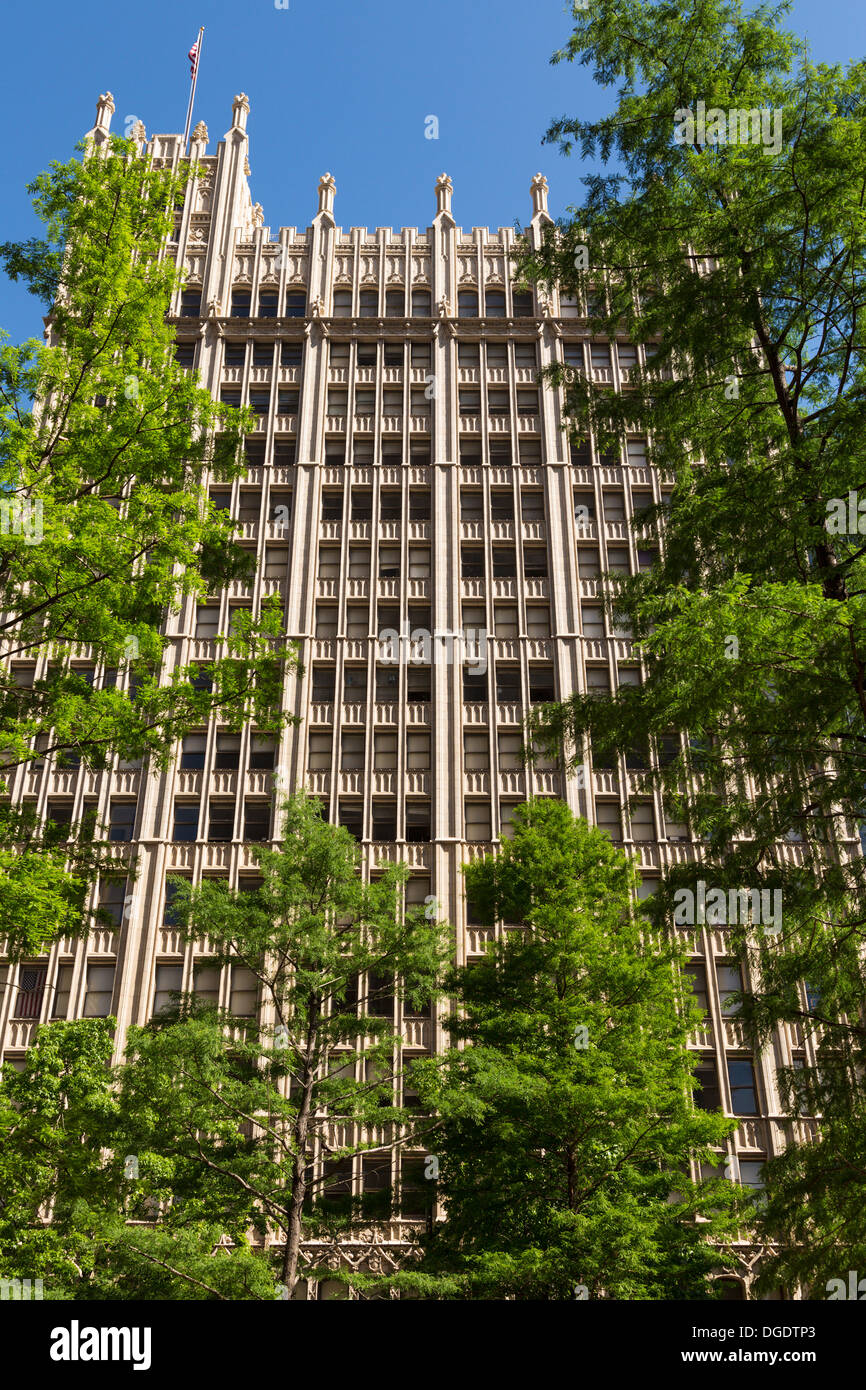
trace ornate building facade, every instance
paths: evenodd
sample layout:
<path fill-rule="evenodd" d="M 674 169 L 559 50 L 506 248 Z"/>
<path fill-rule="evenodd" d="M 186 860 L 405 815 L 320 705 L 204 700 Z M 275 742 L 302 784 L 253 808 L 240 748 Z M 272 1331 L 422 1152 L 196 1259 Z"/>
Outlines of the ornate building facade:
<path fill-rule="evenodd" d="M 629 638 L 611 629 L 600 599 L 600 575 L 653 563 L 636 541 L 630 519 L 673 485 L 647 465 L 645 438 L 635 435 L 616 458 L 571 441 L 557 393 L 537 381 L 537 370 L 559 360 L 622 392 L 644 349 L 591 336 L 584 305 L 553 290 L 542 298 L 513 284 L 514 230 L 460 229 L 452 214 L 452 184 L 444 173 L 435 183 L 436 211 L 427 229 L 340 229 L 334 219 L 335 181 L 323 175 L 311 225 L 270 230 L 250 190 L 246 96 L 233 102 L 231 127 L 212 154 L 203 122 L 194 127 L 191 150 L 204 175 L 191 185 L 165 253 L 183 265 L 187 279 L 175 306 L 179 356 L 219 399 L 251 405 L 258 418 L 244 477 L 212 493 L 236 518 L 242 543 L 256 554 L 256 579 L 166 619 L 173 662 L 206 661 L 237 610 L 281 594 L 287 632 L 300 645 L 305 673 L 286 682 L 286 709 L 301 720 L 278 741 L 212 724 L 185 739 L 171 770 L 157 774 L 119 764 L 105 772 L 19 767 L 11 791 L 54 818 L 77 820 L 91 807 L 139 867 L 134 882 L 100 891 L 115 924 L 4 972 L 0 1011 L 2 1058 L 20 1061 L 40 1020 L 115 1014 L 120 1052 L 127 1026 L 147 1020 L 172 990 L 193 988 L 244 1015 L 257 1011 L 254 981 L 239 970 L 209 968 L 172 928 L 165 877 L 223 875 L 236 887 L 254 881 L 253 845 L 272 837 L 274 790 L 306 785 L 362 843 L 366 873 L 392 859 L 408 862 L 408 900 L 430 903 L 456 927 L 458 960 L 482 953 L 491 931 L 475 922 L 463 896 L 460 866 L 506 835 L 514 806 L 530 795 L 557 796 L 612 835 L 638 863 L 645 894 L 666 865 L 699 856 L 699 848 L 650 793 L 628 812 L 641 775 L 625 761 L 564 776 L 556 766 L 523 766 L 521 724 L 531 703 L 642 680 Z M 725 998 L 742 983 L 721 928 L 690 928 L 694 985 L 706 1004 L 707 1030 L 698 1038 L 704 1103 L 741 1118 L 722 1167 L 745 1184 L 760 1185 L 762 1163 L 791 1139 L 807 1137 L 810 1122 L 781 1115 L 775 1071 L 806 1052 L 796 1028 L 781 1030 L 763 1055 L 753 1055 Z M 371 1268 L 392 1268 L 406 1233 L 397 1219 L 331 1256 Z M 413 1056 L 443 1047 L 437 1018 L 405 1017 L 398 1001 L 393 1023 Z M 147 135 L 139 121 L 131 134 L 157 162 L 175 167 L 184 156 L 181 135 Z M 529 235 L 537 239 L 548 219 L 546 179 L 532 179 Z M 92 141 L 107 140 L 114 103 L 100 97 Z M 418 1155 L 396 1158 L 392 1184 L 398 1188 Z M 368 1177 L 360 1159 L 347 1179 L 360 1192 Z"/>

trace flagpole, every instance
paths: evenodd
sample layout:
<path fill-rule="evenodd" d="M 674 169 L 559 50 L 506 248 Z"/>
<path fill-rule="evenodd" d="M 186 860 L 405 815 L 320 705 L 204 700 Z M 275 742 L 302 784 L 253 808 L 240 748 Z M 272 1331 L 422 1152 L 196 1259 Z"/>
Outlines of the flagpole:
<path fill-rule="evenodd" d="M 183 140 L 183 155 L 187 154 L 189 136 L 200 60 L 202 49 L 204 26 L 201 26 L 196 46 L 196 58 L 191 83 L 191 88 Z"/>

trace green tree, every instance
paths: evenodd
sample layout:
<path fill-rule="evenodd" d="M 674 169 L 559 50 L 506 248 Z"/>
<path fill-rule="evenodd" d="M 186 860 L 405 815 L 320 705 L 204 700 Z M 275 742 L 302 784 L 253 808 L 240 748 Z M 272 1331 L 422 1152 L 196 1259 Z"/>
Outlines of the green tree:
<path fill-rule="evenodd" d="M 283 1245 L 280 1279 L 291 1294 L 297 1281 L 300 1248 L 305 1233 L 339 1230 L 357 1214 L 347 1189 L 345 1165 L 356 1153 L 374 1151 L 387 1161 L 391 1150 L 421 1144 L 432 1122 L 396 1100 L 396 1085 L 412 1090 L 412 1068 L 404 1064 L 401 1038 L 395 1035 L 395 999 L 430 1016 L 449 948 L 449 931 L 419 908 L 403 910 L 402 886 L 409 873 L 403 864 L 390 866 L 368 883 L 360 878 L 360 849 L 347 830 L 324 822 L 320 802 L 300 791 L 283 804 L 282 844 L 277 850 L 255 848 L 262 884 L 253 891 L 234 892 L 220 879 L 194 887 L 180 879 L 173 909 L 186 939 L 206 941 L 215 961 L 246 967 L 257 977 L 268 1024 L 258 1041 L 245 1029 L 267 1094 L 247 1101 L 245 1117 L 261 1128 L 269 1117 L 260 1149 L 270 1155 L 271 1174 L 257 1183 L 256 1202 Z M 190 1079 L 190 1103 L 220 1106 L 223 1093 L 201 1096 Z M 325 1174 L 313 1179 L 313 1164 L 324 1156 Z M 165 1153 L 165 1131 L 159 1130 L 156 1148 Z M 151 1085 L 146 1072 L 141 1094 L 146 1099 Z M 178 1064 L 178 1073 L 191 1078 L 192 1072 Z M 170 1089 L 172 1067 L 162 1073 Z M 182 1136 L 194 1126 L 183 1120 Z"/>
<path fill-rule="evenodd" d="M 130 1029 L 123 1065 L 111 1070 L 113 1020 L 52 1023 L 39 1029 L 21 1075 L 9 1068 L 0 1087 L 0 1276 L 44 1278 L 46 1298 L 267 1299 L 294 1293 L 302 1241 L 392 1216 L 391 1151 L 422 1147 L 436 1120 L 418 1109 L 395 1024 L 394 999 L 430 1016 L 450 947 L 448 929 L 402 903 L 403 866 L 392 866 L 370 884 L 359 877 L 360 851 L 348 832 L 323 821 L 319 802 L 300 793 L 286 802 L 281 849 L 256 851 L 263 882 L 254 892 L 232 892 L 219 882 L 183 887 L 173 905 L 187 940 L 208 939 L 208 960 L 245 967 L 257 975 L 265 1023 L 221 1011 L 194 996 L 180 995 L 146 1026 Z M 385 1165 L 387 1179 L 367 1198 L 353 1199 L 344 1166 L 355 1154 L 369 1152 Z M 262 1253 L 266 1236 L 277 1242 L 273 1256 Z"/>
<path fill-rule="evenodd" d="M 681 950 L 668 939 L 650 934 L 633 909 L 634 869 L 607 837 L 553 800 L 534 800 L 516 809 L 513 840 L 465 869 L 467 891 L 486 922 L 516 923 L 480 962 L 456 970 L 448 985 L 459 1006 L 449 1026 L 455 1044 L 444 1068 L 425 1063 L 422 1090 L 442 1117 L 434 1148 L 446 1218 L 426 1241 L 420 1276 L 400 1276 L 433 1297 L 555 1299 L 603 1296 L 624 1299 L 709 1298 L 709 1274 L 721 1261 L 712 1243 L 728 1232 L 736 1191 L 723 1180 L 691 1181 L 688 1157 L 712 1161 L 735 1121 L 694 1108 L 688 1035 L 699 1021 L 692 996 L 680 981 Z"/>
<path fill-rule="evenodd" d="M 172 1133 L 174 1089 L 183 1090 L 183 1081 L 149 1069 L 153 1087 L 149 1107 L 129 1103 L 136 1073 L 111 1067 L 114 1019 L 50 1023 L 39 1028 L 20 1073 L 6 1065 L 0 1088 L 0 1279 L 42 1279 L 44 1299 L 85 1301 L 156 1299 L 264 1299 L 276 1297 L 276 1283 L 269 1265 L 250 1245 L 250 1199 L 239 1201 L 237 1188 L 216 1176 L 189 1195 L 188 1166 L 169 1153 L 167 1144 L 154 1154 L 163 1124 Z M 196 1055 L 200 1080 L 218 1087 L 239 1084 L 227 1072 L 224 1027 L 192 1021 L 183 1028 L 186 1055 Z M 220 1125 L 213 1109 L 198 1108 L 203 1136 L 185 1133 L 189 1154 L 218 1135 L 222 1161 L 243 1159 L 246 1142 L 236 1123 Z M 151 1126 L 142 1142 L 144 1121 Z"/>
<path fill-rule="evenodd" d="M 866 776 L 866 567 L 860 494 L 864 481 L 864 182 L 866 178 L 866 65 L 814 65 L 801 41 L 779 26 L 789 5 L 745 11 L 736 0 L 703 0 L 680 7 L 638 0 L 599 0 L 587 9 L 574 6 L 575 28 L 558 58 L 590 66 L 599 84 L 617 87 L 616 103 L 600 120 L 559 119 L 546 139 L 598 161 L 579 204 L 527 254 L 523 273 L 580 295 L 592 331 L 645 346 L 646 360 L 617 392 L 585 375 L 554 371 L 576 434 L 592 433 L 601 453 L 643 434 L 660 477 L 663 503 L 633 517 L 637 543 L 654 562 L 639 574 L 609 583 L 609 606 L 644 660 L 644 683 L 598 699 L 583 695 L 537 711 L 530 727 L 541 746 L 563 748 L 574 762 L 629 753 L 645 767 L 645 786 L 660 785 L 668 810 L 703 842 L 702 858 L 669 871 L 654 899 L 658 922 L 670 922 L 679 891 L 703 879 L 715 889 L 781 893 L 781 924 L 744 911 L 731 926 L 732 952 L 748 965 L 753 988 L 741 1011 L 759 1045 L 781 1020 L 800 1025 L 817 1049 L 817 1064 L 788 1075 L 790 1113 L 825 1115 L 819 1142 L 767 1167 L 778 1196 L 763 1211 L 765 1237 L 801 1242 L 789 1265 L 792 1278 L 822 1272 L 827 1247 L 866 1262 L 866 1215 L 849 1197 L 850 1173 L 862 1173 L 862 1145 L 844 1116 L 864 1113 L 865 860 L 850 844 L 863 817 Z M 793 1215 L 805 1192 L 809 1213 Z"/>
<path fill-rule="evenodd" d="M 235 539 L 233 522 L 211 503 L 206 484 L 243 473 L 242 434 L 252 418 L 215 403 L 196 377 L 175 360 L 175 330 L 167 316 L 181 272 L 163 248 L 178 204 L 197 175 L 184 163 L 177 173 L 155 168 L 129 142 L 113 141 L 109 148 L 51 168 L 30 186 L 46 238 L 0 248 L 6 269 L 48 304 L 49 340 L 0 348 L 0 630 L 5 658 L 0 674 L 0 763 L 6 785 L 13 768 L 43 759 L 55 765 L 101 769 L 113 754 L 157 768 L 169 761 L 178 738 L 217 711 L 235 728 L 247 721 L 272 732 L 282 724 L 280 693 L 286 665 L 296 664 L 296 649 L 284 639 L 280 604 L 264 604 L 259 616 L 243 615 L 212 663 L 177 666 L 163 620 L 191 596 L 199 599 L 250 573 L 252 561 Z M 84 911 L 75 914 L 63 860 L 32 826 L 7 813 L 3 822 L 0 910 L 12 955 L 31 954 L 47 936 L 85 931 L 92 923 Z M 37 680 L 30 680 L 11 664 L 48 658 Z"/>

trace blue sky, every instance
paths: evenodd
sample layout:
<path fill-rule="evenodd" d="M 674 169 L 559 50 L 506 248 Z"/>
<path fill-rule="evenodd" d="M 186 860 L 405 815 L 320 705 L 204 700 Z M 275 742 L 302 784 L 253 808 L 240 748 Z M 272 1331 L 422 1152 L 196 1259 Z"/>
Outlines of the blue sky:
<path fill-rule="evenodd" d="M 539 168 L 548 176 L 554 217 L 579 198 L 580 162 L 540 143 L 549 121 L 563 113 L 593 115 L 609 108 L 614 93 L 594 86 L 588 70 L 572 63 L 550 67 L 549 58 L 571 30 L 562 0 L 443 0 L 421 5 L 408 0 L 289 0 L 285 10 L 270 0 L 153 0 L 141 6 L 103 0 L 42 0 L 38 6 L 6 6 L 3 22 L 2 84 L 8 133 L 0 149 L 0 186 L 4 192 L 0 240 L 22 238 L 38 230 L 23 186 L 52 159 L 66 159 L 94 117 L 96 96 L 108 88 L 116 99 L 113 128 L 121 132 L 127 116 L 141 117 L 149 133 L 182 130 L 188 95 L 188 50 L 201 23 L 206 29 L 195 116 L 208 122 L 212 151 L 230 124 L 232 96 L 243 89 L 250 96 L 251 191 L 264 208 L 266 224 L 307 226 L 315 211 L 317 179 L 329 169 L 337 183 L 336 217 L 340 226 L 428 226 L 435 209 L 434 178 L 444 169 L 454 180 L 453 214 L 463 227 L 509 225 L 530 215 L 529 180 Z M 866 7 L 858 0 L 797 0 L 788 26 L 809 36 L 815 60 L 845 61 L 866 56 Z M 0 324 L 15 340 L 42 333 L 41 306 L 23 290 L 0 277 Z M 425 117 L 438 117 L 439 139 L 425 139 Z"/>

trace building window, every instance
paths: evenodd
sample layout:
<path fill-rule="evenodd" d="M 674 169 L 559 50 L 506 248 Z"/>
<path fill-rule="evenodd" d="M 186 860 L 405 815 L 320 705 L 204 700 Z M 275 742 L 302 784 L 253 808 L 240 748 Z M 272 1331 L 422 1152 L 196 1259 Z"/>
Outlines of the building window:
<path fill-rule="evenodd" d="M 548 573 L 547 550 L 539 547 L 527 547 L 524 551 L 524 577 L 529 578 L 546 578 Z"/>
<path fill-rule="evenodd" d="M 271 815 L 269 802 L 255 801 L 246 801 L 244 805 L 244 842 L 263 842 L 269 838 Z"/>
<path fill-rule="evenodd" d="M 464 546 L 461 549 L 461 578 L 484 578 L 484 553 L 481 548 Z"/>
<path fill-rule="evenodd" d="M 311 771 L 326 771 L 330 769 L 331 759 L 332 739 L 330 733 L 310 733 L 309 738 L 308 766 Z"/>
<path fill-rule="evenodd" d="M 486 702 L 488 698 L 488 683 L 486 674 L 469 673 L 464 665 L 462 683 L 462 695 L 463 701 L 468 703 L 477 702 Z"/>
<path fill-rule="evenodd" d="M 527 618 L 527 636 L 532 639 L 546 639 L 550 637 L 550 616 L 548 608 L 535 605 L 528 605 L 526 610 Z"/>
<path fill-rule="evenodd" d="M 498 760 L 500 770 L 519 770 L 524 767 L 523 756 L 523 740 L 521 735 L 516 733 L 506 733 L 500 732 L 497 737 L 498 741 Z"/>
<path fill-rule="evenodd" d="M 617 842 L 622 840 L 622 833 L 620 807 L 618 802 L 596 802 L 596 823 L 599 829 L 606 831 L 612 841 Z"/>
<path fill-rule="evenodd" d="M 375 732 L 374 737 L 374 769 L 384 771 L 397 769 L 397 733 Z"/>
<path fill-rule="evenodd" d="M 84 1018 L 97 1017 L 106 1017 L 110 1014 L 114 982 L 115 969 L 113 965 L 109 966 L 88 964 L 86 976 L 86 991 L 84 1001 L 83 1014 Z"/>
<path fill-rule="evenodd" d="M 333 297 L 333 317 L 351 317 L 352 309 L 352 294 L 350 290 L 335 290 Z"/>
<path fill-rule="evenodd" d="M 276 741 L 272 736 L 253 733 L 251 740 L 249 763 L 250 770 L 273 770 L 276 753 Z"/>
<path fill-rule="evenodd" d="M 515 291 L 513 295 L 513 313 L 515 317 L 532 317 L 534 314 L 534 300 L 532 290 L 526 291 Z"/>
<path fill-rule="evenodd" d="M 359 297 L 359 316 L 363 318 L 378 317 L 379 294 L 377 290 L 361 290 Z"/>
<path fill-rule="evenodd" d="M 52 1018 L 59 1019 L 66 1019 L 69 1015 L 73 973 L 73 968 L 72 964 L 59 965 L 52 1009 Z"/>
<path fill-rule="evenodd" d="M 500 703 L 521 703 L 521 679 L 519 666 L 506 666 L 497 664 L 496 673 L 496 700 Z"/>
<path fill-rule="evenodd" d="M 358 703 L 366 701 L 367 687 L 367 668 L 347 666 L 344 669 L 344 681 L 343 700 L 347 703 Z"/>
<path fill-rule="evenodd" d="M 180 765 L 181 770 L 200 770 L 204 768 L 207 739 L 205 734 L 189 734 L 183 738 L 181 754 Z"/>
<path fill-rule="evenodd" d="M 695 1105 L 699 1108 L 706 1111 L 715 1111 L 721 1108 L 721 1095 L 717 1067 L 715 1059 L 711 1057 L 703 1056 L 699 1064 L 694 1070 L 693 1079 L 695 1085 L 694 1098 Z"/>
<path fill-rule="evenodd" d="M 752 1116 L 758 1114 L 756 1081 L 753 1064 L 750 1059 L 728 1058 L 728 1076 L 731 1092 L 732 1114 L 742 1116 Z"/>
<path fill-rule="evenodd" d="M 709 1015 L 707 977 L 706 968 L 702 963 L 689 963 L 684 968 L 684 977 L 690 984 L 692 993 L 704 1017 Z"/>
<path fill-rule="evenodd" d="M 340 767 L 342 771 L 363 770 L 365 763 L 365 733 L 343 732 L 341 736 L 341 750 Z"/>
<path fill-rule="evenodd" d="M 346 828 L 355 839 L 360 841 L 363 833 L 363 808 L 359 803 L 346 801 L 341 799 L 338 806 L 338 822 L 341 827 Z"/>
<path fill-rule="evenodd" d="M 296 291 L 292 290 L 287 292 L 286 296 L 285 315 L 287 318 L 295 317 L 305 318 L 307 297 L 305 291 Z"/>
<path fill-rule="evenodd" d="M 161 964 L 156 966 L 155 975 L 155 988 L 152 1015 L 156 1015 L 171 1007 L 174 1002 L 171 995 L 181 993 L 183 968 L 181 964 Z"/>
<path fill-rule="evenodd" d="M 233 1016 L 239 1018 L 252 1018 L 257 1014 L 258 994 L 258 979 L 252 970 L 243 965 L 233 964 L 231 968 L 230 1011 Z"/>
<path fill-rule="evenodd" d="M 313 702 L 320 703 L 332 703 L 335 695 L 335 685 L 336 675 L 334 666 L 313 665 L 311 697 Z"/>
<path fill-rule="evenodd" d="M 743 984 L 740 968 L 736 963 L 717 963 L 716 970 L 718 989 L 722 1015 L 730 1016 L 739 1012 L 741 1008 L 741 1003 L 736 996 L 742 992 Z"/>
<path fill-rule="evenodd" d="M 411 312 L 413 317 L 423 317 L 427 318 L 431 317 L 432 313 L 431 291 L 428 289 L 413 289 L 411 293 Z"/>
<path fill-rule="evenodd" d="M 126 893 L 126 879 L 115 879 L 102 880 L 99 891 L 99 908 L 104 924 L 109 925 L 114 928 L 119 928 L 122 924 Z"/>
<path fill-rule="evenodd" d="M 250 317 L 251 302 L 251 291 L 248 289 L 236 289 L 232 291 L 230 317 L 246 318 Z"/>
<path fill-rule="evenodd" d="M 458 292 L 458 317 L 478 317 L 478 295 L 476 291 L 463 290 Z"/>
<path fill-rule="evenodd" d="M 506 299 L 504 290 L 487 289 L 485 296 L 485 311 L 487 317 L 505 317 L 506 309 Z"/>
<path fill-rule="evenodd" d="M 406 766 L 408 770 L 427 770 L 430 766 L 430 733 L 420 733 L 408 732 L 406 738 Z"/>
<path fill-rule="evenodd" d="M 36 1019 L 40 1016 L 47 975 L 47 965 L 21 965 L 19 972 L 18 993 L 13 1015 L 17 1019 Z"/>
<path fill-rule="evenodd" d="M 175 883 L 166 880 L 162 924 L 167 927 L 175 927 L 181 923 L 174 906 L 180 891 L 179 886 Z"/>
<path fill-rule="evenodd" d="M 467 801 L 464 808 L 465 816 L 465 835 L 467 841 L 489 841 L 491 837 L 491 825 L 490 806 L 488 801 Z"/>
<path fill-rule="evenodd" d="M 130 842 L 133 838 L 137 804 L 133 802 L 111 802 L 109 813 L 109 837 L 110 841 Z"/>
<path fill-rule="evenodd" d="M 385 312 L 387 317 L 401 317 L 405 315 L 405 293 L 403 289 L 390 289 L 386 290 L 385 301 Z"/>
<path fill-rule="evenodd" d="M 181 292 L 180 317 L 200 317 L 201 305 L 201 288 L 191 288 Z"/>
<path fill-rule="evenodd" d="M 426 842 L 430 840 L 431 826 L 429 802 L 415 802 L 409 801 L 406 805 L 406 840 L 410 843 Z"/>
<path fill-rule="evenodd" d="M 262 290 L 259 295 L 259 303 L 258 316 L 261 318 L 276 318 L 278 306 L 278 294 L 276 291 Z"/>
<path fill-rule="evenodd" d="M 372 807 L 372 837 L 374 841 L 385 842 L 393 842 L 396 838 L 396 802 L 391 800 L 387 801 L 374 801 Z"/>
<path fill-rule="evenodd" d="M 529 704 L 549 702 L 555 700 L 555 684 L 553 666 L 530 665 L 529 672 Z"/>
<path fill-rule="evenodd" d="M 237 770 L 240 762 L 240 752 L 241 740 L 240 735 L 228 733 L 218 733 L 216 737 L 216 747 L 214 763 L 215 770 Z"/>
<path fill-rule="evenodd" d="M 234 827 L 235 805 L 233 801 L 211 800 L 209 807 L 208 830 L 208 842 L 213 843 L 226 843 L 232 840 Z"/>
<path fill-rule="evenodd" d="M 488 737 L 486 733 L 473 733 L 465 732 L 464 737 L 464 767 L 466 771 L 489 771 L 489 748 Z"/>
<path fill-rule="evenodd" d="M 431 672 L 429 667 L 420 667 L 410 666 L 407 672 L 407 683 L 406 698 L 408 703 L 429 702 L 431 697 Z"/>

